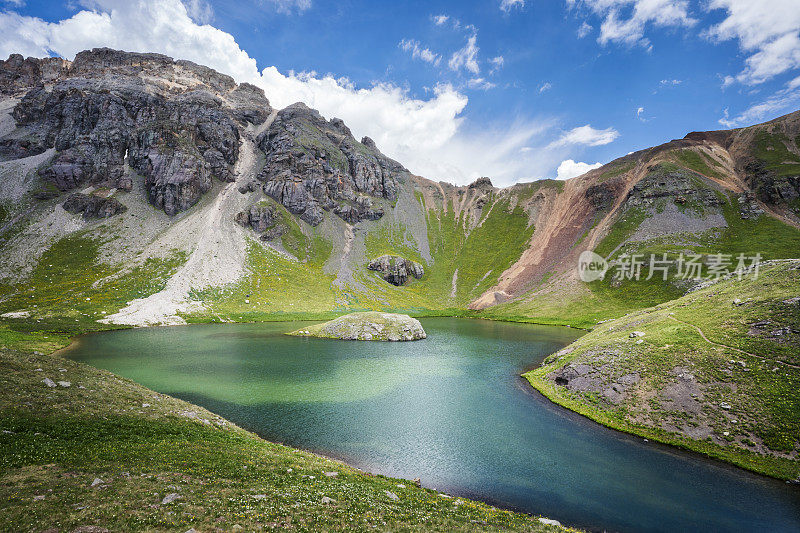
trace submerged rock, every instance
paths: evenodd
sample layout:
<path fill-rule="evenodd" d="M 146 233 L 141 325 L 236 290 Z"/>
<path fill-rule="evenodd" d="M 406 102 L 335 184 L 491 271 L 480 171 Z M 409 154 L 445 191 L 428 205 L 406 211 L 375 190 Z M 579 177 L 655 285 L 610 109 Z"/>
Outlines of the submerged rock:
<path fill-rule="evenodd" d="M 311 326 L 289 333 L 289 335 L 340 339 L 347 340 L 407 341 L 417 340 L 426 338 L 426 334 L 419 321 L 407 315 L 381 312 L 360 312 L 343 316 L 325 323 Z"/>

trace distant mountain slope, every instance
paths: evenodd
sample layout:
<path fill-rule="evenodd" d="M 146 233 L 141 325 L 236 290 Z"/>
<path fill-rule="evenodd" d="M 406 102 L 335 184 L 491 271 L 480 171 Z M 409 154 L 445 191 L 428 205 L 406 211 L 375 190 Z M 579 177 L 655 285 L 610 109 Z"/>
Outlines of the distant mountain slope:
<path fill-rule="evenodd" d="M 158 55 L 97 49 L 79 53 L 73 61 L 12 57 L 0 64 L 0 241 L 6 259 L 0 266 L 0 312 L 26 311 L 38 316 L 132 324 L 180 323 L 185 320 L 263 320 L 279 313 L 331 314 L 350 309 L 385 308 L 427 313 L 479 311 L 484 316 L 584 325 L 680 296 L 689 287 L 676 283 L 579 282 L 575 268 L 580 253 L 590 248 L 613 259 L 624 253 L 697 251 L 704 253 L 761 252 L 765 258 L 797 257 L 800 246 L 800 112 L 754 127 L 696 134 L 626 156 L 568 182 L 546 180 L 499 189 L 483 178 L 464 188 L 425 180 L 380 153 L 371 139 L 356 140 L 341 119 L 327 120 L 301 103 L 274 111 L 261 90 L 195 64 Z M 418 262 L 426 274 L 397 288 L 366 267 L 371 260 L 386 254 Z M 64 268 L 57 301 L 47 265 L 59 263 Z M 109 304 L 98 309 L 91 297 L 102 294 Z M 130 288 L 116 291 L 122 279 Z"/>

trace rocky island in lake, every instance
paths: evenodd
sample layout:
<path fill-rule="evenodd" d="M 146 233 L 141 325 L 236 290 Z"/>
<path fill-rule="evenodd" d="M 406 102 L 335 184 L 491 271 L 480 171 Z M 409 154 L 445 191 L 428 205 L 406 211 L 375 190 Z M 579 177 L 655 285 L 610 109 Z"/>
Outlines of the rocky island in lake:
<path fill-rule="evenodd" d="M 419 321 L 407 315 L 381 312 L 358 312 L 342 316 L 328 322 L 314 325 L 289 333 L 289 335 L 339 339 L 346 340 L 406 341 L 418 340 L 426 338 L 426 334 Z"/>

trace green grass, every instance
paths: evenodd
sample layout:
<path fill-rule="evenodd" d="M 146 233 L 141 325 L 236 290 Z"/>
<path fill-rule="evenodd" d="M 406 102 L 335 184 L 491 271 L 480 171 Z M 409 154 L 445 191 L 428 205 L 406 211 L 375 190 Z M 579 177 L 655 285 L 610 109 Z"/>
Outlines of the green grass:
<path fill-rule="evenodd" d="M 636 166 L 636 162 L 630 162 L 626 163 L 622 162 L 610 164 L 608 169 L 603 172 L 596 182 L 601 183 L 621 175 L 632 170 Z"/>
<path fill-rule="evenodd" d="M 368 233 L 365 237 L 366 252 L 368 259 L 372 259 L 385 255 L 397 255 L 414 261 L 430 268 L 420 255 L 419 250 L 419 245 L 403 223 L 395 222 L 391 222 L 387 221 L 380 224 L 375 230 Z"/>
<path fill-rule="evenodd" d="M 104 328 L 95 321 L 121 308 L 130 300 L 147 296 L 163 289 L 168 279 L 185 261 L 185 253 L 175 251 L 167 258 L 150 258 L 140 265 L 130 270 L 123 270 L 98 260 L 99 251 L 104 241 L 102 237 L 84 231 L 74 233 L 52 244 L 42 255 L 28 278 L 23 282 L 13 285 L 0 285 L 0 313 L 25 310 L 31 314 L 30 319 L 5 321 L 11 327 L 75 334 L 86 330 Z"/>
<path fill-rule="evenodd" d="M 768 132 L 766 129 L 760 129 L 755 133 L 753 155 L 758 159 L 766 163 L 767 168 L 773 171 L 779 176 L 794 176 L 800 174 L 800 157 L 788 150 L 787 145 L 790 141 L 784 134 Z"/>
<path fill-rule="evenodd" d="M 688 169 L 695 171 L 706 176 L 720 179 L 724 179 L 724 174 L 720 171 L 721 166 L 717 161 L 711 158 L 704 153 L 689 149 L 680 149 L 671 153 L 676 162 Z"/>
<path fill-rule="evenodd" d="M 782 363 L 800 364 L 800 339 L 797 334 L 774 338 L 749 334 L 753 323 L 769 319 L 773 329 L 784 327 L 800 329 L 800 306 L 784 302 L 800 284 L 800 271 L 796 261 L 764 266 L 757 281 L 750 278 L 722 282 L 667 303 L 603 324 L 571 345 L 569 353 L 546 360 L 544 366 L 525 375 L 531 384 L 556 402 L 609 426 L 649 438 L 700 452 L 761 473 L 785 479 L 795 479 L 800 473 L 800 461 L 782 454 L 800 450 L 800 422 L 796 415 L 800 408 L 800 399 L 795 392 L 800 384 L 800 370 Z M 636 372 L 642 379 L 620 404 L 614 404 L 597 394 L 579 392 L 554 384 L 548 374 L 571 363 L 603 368 L 598 373 L 611 384 L 620 376 Z M 666 391 L 677 382 L 677 368 L 688 369 L 698 384 L 697 413 L 672 404 Z M 691 439 L 687 436 L 692 428 L 707 428 L 708 438 Z M 707 343 L 693 326 L 699 327 L 710 340 L 723 346 Z M 632 331 L 645 332 L 643 337 L 629 337 Z M 729 410 L 719 407 L 723 401 L 731 406 Z M 733 305 L 734 298 L 743 301 L 740 305 Z M 736 348 L 754 355 L 742 354 Z"/>
<path fill-rule="evenodd" d="M 324 273 L 318 261 L 299 263 L 272 249 L 250 240 L 247 249 L 247 273 L 241 280 L 227 286 L 195 292 L 192 296 L 205 303 L 207 310 L 185 317 L 193 322 L 222 320 L 231 321 L 247 321 L 287 319 L 291 316 L 328 317 L 344 309 L 337 301 L 340 291 L 333 286 L 334 277 Z"/>

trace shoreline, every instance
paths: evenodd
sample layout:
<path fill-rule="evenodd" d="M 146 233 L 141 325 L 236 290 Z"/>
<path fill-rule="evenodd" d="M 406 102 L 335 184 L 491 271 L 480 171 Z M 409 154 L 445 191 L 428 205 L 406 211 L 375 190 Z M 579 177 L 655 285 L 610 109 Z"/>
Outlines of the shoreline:
<path fill-rule="evenodd" d="M 531 389 L 553 404 L 592 422 L 619 433 L 629 436 L 651 441 L 683 453 L 687 453 L 723 466 L 732 467 L 771 480 L 782 481 L 794 485 L 798 484 L 795 479 L 780 474 L 770 465 L 761 465 L 759 459 L 765 457 L 753 454 L 755 461 L 747 463 L 747 458 L 744 454 L 735 452 L 731 455 L 732 450 L 684 437 L 664 435 L 660 431 L 644 427 L 640 429 L 600 413 L 583 404 L 562 397 L 551 385 L 532 375 L 536 369 L 524 372 L 520 376 L 528 385 Z"/>
<path fill-rule="evenodd" d="M 793 477 L 782 475 L 768 465 L 760 465 L 759 455 L 754 461 L 749 461 L 738 452 L 730 456 L 731 451 L 713 444 L 708 444 L 685 437 L 663 435 L 657 430 L 645 427 L 639 428 L 629 425 L 598 412 L 591 407 L 564 397 L 548 383 L 533 375 L 541 367 L 543 363 L 527 365 L 518 375 L 531 391 L 535 391 L 554 405 L 601 426 L 627 436 L 650 440 L 683 452 L 747 471 L 769 479 L 791 482 L 795 481 Z M 60 357 L 71 349 L 85 336 L 103 333 L 107 331 L 116 331 L 149 328 L 167 328 L 198 325 L 248 324 L 290 322 L 315 322 L 325 319 L 313 318 L 291 318 L 272 315 L 266 320 L 231 322 L 213 320 L 172 324 L 139 326 L 104 324 L 111 327 L 83 332 L 70 338 L 69 344 L 49 354 Z M 565 324 L 551 324 L 475 316 L 463 315 L 455 313 L 412 314 L 408 315 L 417 318 L 451 318 L 481 320 L 514 324 L 523 324 L 550 327 L 560 327 L 587 332 L 592 331 Z M 354 468 L 358 467 L 341 459 L 330 457 L 316 451 L 292 447 L 326 458 L 340 461 Z M 560 349 L 562 350 L 573 344 L 574 340 Z M 279 443 L 264 438 L 266 442 Z M 508 507 L 502 507 L 509 510 L 515 510 Z"/>

